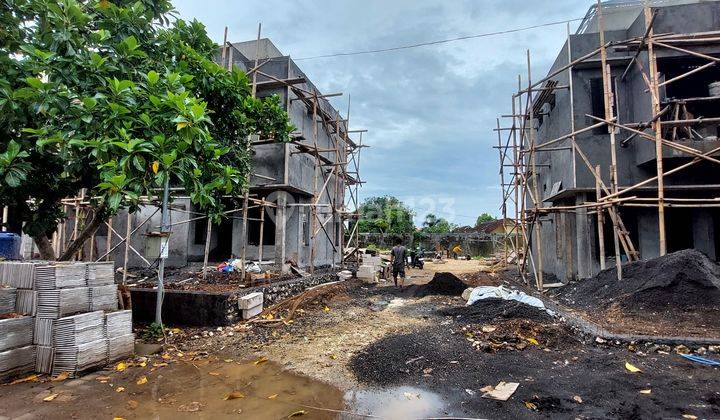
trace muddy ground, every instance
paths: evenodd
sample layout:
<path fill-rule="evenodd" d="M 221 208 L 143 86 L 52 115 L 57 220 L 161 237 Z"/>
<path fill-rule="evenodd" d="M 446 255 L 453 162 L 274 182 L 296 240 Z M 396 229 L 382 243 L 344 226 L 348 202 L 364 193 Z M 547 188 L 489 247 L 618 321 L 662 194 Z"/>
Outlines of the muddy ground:
<path fill-rule="evenodd" d="M 417 418 L 431 416 L 460 416 L 484 418 L 678 418 L 685 416 L 720 418 L 720 377 L 718 369 L 688 362 L 667 348 L 650 344 L 602 343 L 571 330 L 562 321 L 521 308 L 488 306 L 479 314 L 463 309 L 464 301 L 457 296 L 411 296 L 385 283 L 374 286 L 352 280 L 304 307 L 288 322 L 257 322 L 220 329 L 178 329 L 169 331 L 164 354 L 126 361 L 125 370 L 111 369 L 78 379 L 52 382 L 48 378 L 0 387 L 0 417 L 135 418 L 214 418 L 241 414 L 242 418 L 282 418 L 301 410 L 306 418 L 358 418 L 372 414 L 387 418 Z M 411 282 L 420 285 L 429 282 L 435 272 L 456 270 L 461 278 L 477 271 L 478 261 L 456 262 L 426 266 L 425 270 L 410 270 Z M 482 398 L 482 388 L 502 381 L 520 383 L 514 395 L 506 402 Z M 497 284 L 503 278 L 486 274 L 470 276 L 478 284 Z M 633 374 L 625 368 L 626 361 L 643 370 Z M 50 402 L 42 400 L 56 394 Z"/>

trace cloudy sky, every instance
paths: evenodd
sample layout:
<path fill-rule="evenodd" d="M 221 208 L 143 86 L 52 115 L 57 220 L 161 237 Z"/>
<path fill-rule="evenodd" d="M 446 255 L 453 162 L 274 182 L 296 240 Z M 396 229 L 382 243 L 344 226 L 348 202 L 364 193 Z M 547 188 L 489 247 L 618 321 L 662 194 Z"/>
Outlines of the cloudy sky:
<path fill-rule="evenodd" d="M 342 92 L 346 95 L 332 100 L 337 109 L 346 110 L 347 94 L 351 95 L 351 129 L 368 129 L 363 141 L 372 147 L 362 150 L 361 171 L 364 182 L 361 198 L 379 195 L 394 195 L 414 208 L 418 224 L 429 211 L 460 225 L 472 224 L 479 213 L 500 214 L 500 195 L 498 170 L 497 135 L 492 131 L 497 115 L 509 113 L 511 94 L 517 86 L 517 74 L 526 74 L 525 50 L 530 48 L 535 76 L 545 74 L 566 37 L 566 24 L 560 24 L 526 31 L 392 52 L 297 61 L 299 65 L 320 90 L 327 93 Z M 224 26 L 228 26 L 230 40 L 234 42 L 255 39 L 258 23 L 262 21 L 263 37 L 269 37 L 282 52 L 296 59 L 326 54 L 384 48 L 525 27 L 539 24 L 583 17 L 592 1 L 562 0 L 536 0 L 532 6 L 524 0 L 363 0 L 306 0 L 286 1 L 174 0 L 183 19 L 195 18 L 205 24 L 211 37 L 221 44 Z M 578 22 L 572 22 L 570 30 L 575 31 Z"/>

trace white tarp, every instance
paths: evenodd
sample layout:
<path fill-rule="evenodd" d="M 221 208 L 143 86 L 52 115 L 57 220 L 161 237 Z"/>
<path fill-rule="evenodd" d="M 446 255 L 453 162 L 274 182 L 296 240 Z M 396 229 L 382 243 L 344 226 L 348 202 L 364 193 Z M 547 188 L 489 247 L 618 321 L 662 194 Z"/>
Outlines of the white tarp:
<path fill-rule="evenodd" d="M 540 299 L 530 296 L 520 291 L 508 289 L 502 286 L 481 286 L 473 289 L 468 299 L 467 305 L 471 305 L 477 301 L 492 298 L 498 298 L 506 300 L 515 300 L 526 304 L 532 306 L 543 309 L 552 314 L 552 312 L 546 309 L 543 303 Z"/>

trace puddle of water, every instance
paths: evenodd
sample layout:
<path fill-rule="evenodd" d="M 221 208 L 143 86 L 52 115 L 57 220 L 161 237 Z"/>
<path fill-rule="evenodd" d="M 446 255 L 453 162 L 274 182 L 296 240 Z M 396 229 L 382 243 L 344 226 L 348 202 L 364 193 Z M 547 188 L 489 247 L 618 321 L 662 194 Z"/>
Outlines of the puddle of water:
<path fill-rule="evenodd" d="M 360 414 L 376 416 L 388 420 L 417 418 L 433 416 L 441 416 L 446 415 L 447 403 L 437 394 L 417 388 L 406 386 L 390 388 L 359 390 L 348 391 L 345 395 L 346 410 Z M 357 418 L 357 416 L 343 415 L 340 419 L 350 419 Z"/>
<path fill-rule="evenodd" d="M 337 419 L 337 413 L 313 409 L 308 406 L 340 410 L 344 408 L 343 393 L 330 385 L 285 371 L 277 364 L 270 362 L 260 364 L 228 362 L 220 360 L 208 362 L 178 363 L 165 368 L 157 377 L 150 380 L 149 388 L 132 396 L 138 407 L 128 414 L 130 418 L 143 418 L 160 419 L 233 417 L 247 419 L 272 419 L 287 418 L 290 414 L 305 409 L 306 415 L 298 418 Z M 223 399 L 228 393 L 238 393 L 236 399 Z"/>

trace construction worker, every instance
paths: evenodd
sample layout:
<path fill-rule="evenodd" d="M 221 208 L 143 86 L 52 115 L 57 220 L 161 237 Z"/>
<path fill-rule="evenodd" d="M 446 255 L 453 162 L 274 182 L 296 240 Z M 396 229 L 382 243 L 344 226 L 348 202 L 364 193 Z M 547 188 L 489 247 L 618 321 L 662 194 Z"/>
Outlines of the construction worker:
<path fill-rule="evenodd" d="M 459 254 L 461 254 L 463 251 L 461 246 L 460 245 L 456 245 L 452 250 L 454 259 L 457 259 Z"/>
<path fill-rule="evenodd" d="M 400 237 L 395 238 L 395 245 L 391 251 L 391 262 L 393 273 L 393 277 L 396 288 L 398 285 L 398 275 L 400 278 L 400 288 L 404 287 L 405 273 L 405 267 L 407 256 L 407 252 L 406 248 L 402 245 L 402 241 Z"/>

